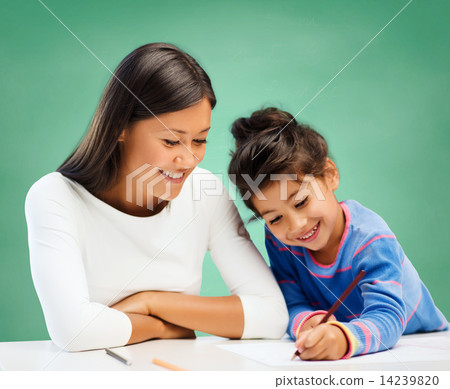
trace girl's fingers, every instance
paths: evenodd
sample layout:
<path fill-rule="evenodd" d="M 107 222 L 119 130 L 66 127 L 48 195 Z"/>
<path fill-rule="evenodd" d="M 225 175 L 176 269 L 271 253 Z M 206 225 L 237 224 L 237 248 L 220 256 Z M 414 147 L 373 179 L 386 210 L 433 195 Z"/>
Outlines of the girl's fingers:
<path fill-rule="evenodd" d="M 316 327 L 312 330 L 311 330 L 306 338 L 303 343 L 304 348 L 308 349 L 314 347 L 324 336 L 326 332 L 326 326 L 327 325 L 323 324 Z"/>
<path fill-rule="evenodd" d="M 301 353 L 300 348 L 304 349 L 304 343 L 307 338 L 311 332 L 313 330 L 307 330 L 300 333 L 299 336 L 296 341 L 296 346 L 299 350 Z"/>
<path fill-rule="evenodd" d="M 301 353 L 300 358 L 304 360 L 318 360 L 322 359 L 322 356 L 326 354 L 327 350 L 327 346 L 328 346 L 325 338 L 321 338 L 320 340 L 311 347 L 309 348 L 305 348 L 305 350 Z"/>

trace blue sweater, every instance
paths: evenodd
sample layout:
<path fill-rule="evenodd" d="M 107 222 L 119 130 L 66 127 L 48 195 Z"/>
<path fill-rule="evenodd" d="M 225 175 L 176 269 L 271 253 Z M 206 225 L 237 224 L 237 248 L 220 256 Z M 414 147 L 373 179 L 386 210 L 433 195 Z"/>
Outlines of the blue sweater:
<path fill-rule="evenodd" d="M 327 311 L 362 269 L 367 273 L 334 314 L 339 322 L 335 324 L 343 330 L 348 340 L 349 348 L 344 358 L 383 350 L 394 346 L 402 334 L 443 330 L 448 329 L 448 323 L 443 315 L 436 307 L 429 292 L 393 234 L 383 219 L 375 213 L 352 200 L 340 203 L 344 212 L 346 221 L 344 231 L 335 261 L 329 265 L 323 265 L 317 262 L 309 250 L 299 246 L 287 246 L 282 243 L 266 228 L 266 246 L 269 256 L 272 270 L 284 295 L 290 315 L 288 333 L 294 341 L 296 332 L 312 315 Z"/>

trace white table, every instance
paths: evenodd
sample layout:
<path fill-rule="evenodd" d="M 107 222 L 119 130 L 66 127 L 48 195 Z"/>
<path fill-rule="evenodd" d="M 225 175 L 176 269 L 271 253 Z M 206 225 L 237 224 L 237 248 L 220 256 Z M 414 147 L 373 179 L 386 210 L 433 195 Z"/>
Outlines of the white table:
<path fill-rule="evenodd" d="M 128 366 L 107 355 L 104 350 L 99 350 L 71 353 L 62 351 L 50 341 L 4 342 L 0 344 L 0 362 L 5 370 L 25 370 L 34 371 L 39 370 L 106 371 L 110 370 L 127 371 L 166 370 L 151 363 L 153 358 L 161 359 L 189 370 L 206 371 L 210 370 L 241 371 L 280 370 L 249 359 L 217 347 L 217 345 L 256 342 L 282 342 L 278 340 L 231 340 L 210 336 L 189 340 L 155 340 L 113 349 L 133 360 L 132 366 Z M 282 370 L 305 370 L 309 371 L 332 370 L 348 371 L 361 370 L 391 371 L 450 370 L 450 361 L 422 361 L 382 364 L 384 363 L 370 364 L 352 363 L 352 359 L 332 365 L 322 366 L 302 364 L 293 368 L 283 368 Z M 450 337 L 449 331 L 437 333 L 427 334 L 427 336 L 445 336 Z M 409 339 L 422 337 L 418 335 L 408 335 Z"/>

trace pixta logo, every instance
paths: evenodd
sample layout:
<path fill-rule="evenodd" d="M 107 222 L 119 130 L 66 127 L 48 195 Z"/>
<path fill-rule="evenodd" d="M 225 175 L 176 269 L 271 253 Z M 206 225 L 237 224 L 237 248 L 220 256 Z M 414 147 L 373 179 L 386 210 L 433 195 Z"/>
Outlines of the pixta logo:
<path fill-rule="evenodd" d="M 170 182 L 168 182 L 160 172 L 160 169 L 147 163 L 146 163 L 133 171 L 126 176 L 126 201 L 133 203 L 142 207 L 145 207 L 150 210 L 154 210 L 154 206 L 170 198 L 171 192 L 171 187 Z M 155 187 L 165 180 L 165 184 L 158 185 L 158 191 L 163 193 L 156 193 Z M 153 198 L 157 198 L 157 204 L 154 204 Z"/>

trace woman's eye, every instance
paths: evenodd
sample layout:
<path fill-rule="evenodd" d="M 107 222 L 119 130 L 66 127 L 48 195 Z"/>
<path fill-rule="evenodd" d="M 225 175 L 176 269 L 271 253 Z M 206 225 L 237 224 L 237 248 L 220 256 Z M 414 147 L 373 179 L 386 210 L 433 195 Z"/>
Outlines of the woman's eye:
<path fill-rule="evenodd" d="M 297 208 L 301 207 L 307 202 L 308 198 L 308 197 L 307 195 L 304 199 L 294 206 Z"/>
<path fill-rule="evenodd" d="M 271 225 L 275 223 L 281 219 L 281 216 L 279 216 L 275 218 L 268 222 L 271 224 Z"/>
<path fill-rule="evenodd" d="M 180 143 L 180 141 L 173 141 L 166 139 L 164 139 L 165 143 L 170 146 L 174 146 Z"/>
<path fill-rule="evenodd" d="M 207 140 L 205 139 L 196 139 L 193 141 L 199 144 L 206 144 L 207 142 Z"/>

